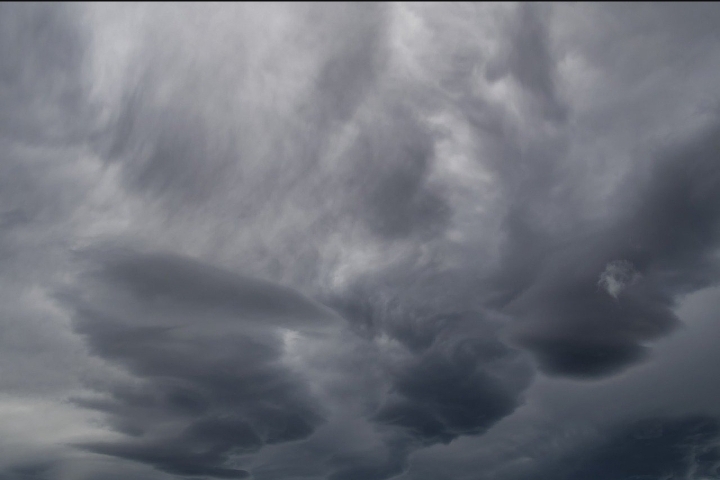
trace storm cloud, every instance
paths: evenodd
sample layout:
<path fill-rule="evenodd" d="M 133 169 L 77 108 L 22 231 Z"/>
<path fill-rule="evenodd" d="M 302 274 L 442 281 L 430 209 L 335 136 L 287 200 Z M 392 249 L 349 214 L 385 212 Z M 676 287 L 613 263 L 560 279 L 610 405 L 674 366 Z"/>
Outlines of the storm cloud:
<path fill-rule="evenodd" d="M 716 87 L 720 76 L 720 9 L 710 4 L 116 4 L 6 4 L 0 11 L 0 478 L 79 480 L 126 478 L 157 480 L 215 478 L 372 480 L 396 479 L 719 479 L 716 349 L 720 234 L 720 120 Z"/>
<path fill-rule="evenodd" d="M 85 337 L 91 353 L 125 367 L 136 381 L 97 387 L 101 397 L 81 397 L 71 400 L 77 405 L 107 413 L 109 425 L 129 438 L 120 442 L 93 442 L 78 445 L 89 451 L 147 463 L 169 473 L 227 478 L 244 478 L 250 475 L 243 469 L 224 466 L 229 455 L 256 451 L 264 445 L 307 438 L 323 420 L 321 413 L 300 380 L 282 366 L 283 342 L 281 327 L 291 319 L 301 329 L 314 323 L 337 321 L 328 311 L 288 289 L 242 278 L 184 258 L 170 255 L 139 255 L 118 259 L 91 274 L 78 299 L 69 291 L 60 299 L 74 309 L 73 330 Z"/>
<path fill-rule="evenodd" d="M 626 425 L 615 427 L 610 435 L 598 444 L 586 447 L 559 461 L 555 466 L 559 470 L 551 471 L 552 467 L 541 474 L 559 478 L 611 479 L 616 478 L 669 478 L 716 478 L 720 473 L 719 427 L 717 418 L 701 416 L 689 416 L 680 418 L 645 418 L 633 421 Z"/>

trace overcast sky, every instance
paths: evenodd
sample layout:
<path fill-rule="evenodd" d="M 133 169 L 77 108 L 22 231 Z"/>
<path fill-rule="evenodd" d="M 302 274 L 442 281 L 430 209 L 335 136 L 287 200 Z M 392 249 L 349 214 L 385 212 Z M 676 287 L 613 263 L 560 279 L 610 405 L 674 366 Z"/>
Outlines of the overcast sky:
<path fill-rule="evenodd" d="M 720 7 L 715 4 L 260 4 L 1 4 L 0 9 L 0 480 L 385 480 L 720 480 Z"/>

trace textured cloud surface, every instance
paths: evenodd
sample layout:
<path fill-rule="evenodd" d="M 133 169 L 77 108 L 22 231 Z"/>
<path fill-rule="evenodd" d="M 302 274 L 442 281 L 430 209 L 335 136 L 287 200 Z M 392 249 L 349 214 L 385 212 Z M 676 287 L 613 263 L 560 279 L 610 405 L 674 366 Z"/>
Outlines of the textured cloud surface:
<path fill-rule="evenodd" d="M 720 267 L 720 8 L 710 4 L 3 4 L 0 9 L 0 480 L 180 479 L 335 480 L 434 479 L 694 480 L 720 478 L 720 361 L 717 352 Z"/>

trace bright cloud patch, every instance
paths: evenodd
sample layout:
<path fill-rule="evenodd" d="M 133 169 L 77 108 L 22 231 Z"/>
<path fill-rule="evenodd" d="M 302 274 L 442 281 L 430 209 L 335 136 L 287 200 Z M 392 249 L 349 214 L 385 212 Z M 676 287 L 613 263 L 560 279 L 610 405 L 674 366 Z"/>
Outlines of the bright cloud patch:
<path fill-rule="evenodd" d="M 598 281 L 598 285 L 605 289 L 613 298 L 617 299 L 620 294 L 627 286 L 631 285 L 639 279 L 640 275 L 634 268 L 630 262 L 622 260 L 617 260 L 607 264 Z"/>

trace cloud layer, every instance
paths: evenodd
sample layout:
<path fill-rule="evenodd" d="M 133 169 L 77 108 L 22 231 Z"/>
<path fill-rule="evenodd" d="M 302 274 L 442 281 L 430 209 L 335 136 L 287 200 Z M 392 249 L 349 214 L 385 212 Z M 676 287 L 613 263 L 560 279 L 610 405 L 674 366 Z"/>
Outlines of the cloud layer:
<path fill-rule="evenodd" d="M 720 122 L 716 87 L 720 74 L 719 9 L 713 5 L 409 4 L 130 5 L 6 4 L 0 6 L 0 329 L 0 478 L 65 480 L 215 478 L 370 480 L 444 478 L 683 479 L 720 478 L 714 380 L 692 383 L 690 377 L 717 373 L 711 347 L 720 275 Z"/>

